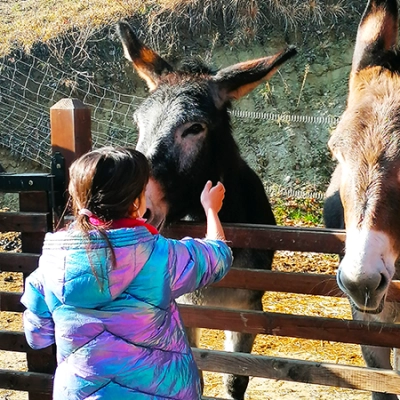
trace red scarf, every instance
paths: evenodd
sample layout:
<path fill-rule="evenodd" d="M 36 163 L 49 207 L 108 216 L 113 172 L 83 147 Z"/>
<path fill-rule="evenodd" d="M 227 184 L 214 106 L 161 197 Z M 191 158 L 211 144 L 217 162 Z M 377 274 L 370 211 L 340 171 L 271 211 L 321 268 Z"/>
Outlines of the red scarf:
<path fill-rule="evenodd" d="M 153 226 L 144 222 L 147 220 L 140 218 L 122 218 L 117 220 L 113 221 L 110 227 L 113 229 L 127 228 L 131 228 L 139 226 L 145 226 L 151 234 L 155 235 L 159 233 L 157 229 Z M 94 216 L 90 216 L 89 220 L 92 225 L 97 226 L 105 225 L 104 221 Z"/>

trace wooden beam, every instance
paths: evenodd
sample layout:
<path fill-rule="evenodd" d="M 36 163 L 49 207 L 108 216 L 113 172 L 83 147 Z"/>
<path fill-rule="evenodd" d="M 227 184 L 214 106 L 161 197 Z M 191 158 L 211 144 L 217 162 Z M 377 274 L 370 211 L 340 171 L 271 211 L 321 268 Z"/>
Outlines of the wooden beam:
<path fill-rule="evenodd" d="M 48 230 L 48 213 L 30 212 L 0 212 L 0 232 L 19 232 L 42 233 L 46 233 Z"/>
<path fill-rule="evenodd" d="M 16 371 L 0 369 L 0 388 L 5 389 L 17 391 L 26 391 L 40 393 L 51 393 L 53 386 L 53 375 L 49 374 L 29 372 Z M 202 400 L 227 400 L 227 399 L 216 397 L 202 397 Z"/>
<path fill-rule="evenodd" d="M 257 311 L 235 310 L 213 307 L 179 305 L 181 316 L 186 326 L 222 330 L 229 330 L 254 334 L 264 334 L 278 336 L 359 344 L 366 344 L 378 346 L 400 348 L 400 325 L 394 324 L 348 320 L 333 318 L 325 318 L 317 316 L 307 316 Z M 5 343 L 0 342 L 0 349 L 4 346 L 13 346 L 2 349 L 13 351 L 25 351 L 29 348 L 19 345 L 24 342 L 15 341 L 17 333 L 2 332 L 0 336 Z"/>
<path fill-rule="evenodd" d="M 336 276 L 322 274 L 290 273 L 249 269 L 244 269 L 232 268 L 222 280 L 211 285 L 215 287 L 236 288 L 265 291 L 280 292 L 303 294 L 336 297 L 345 297 L 336 284 Z M 23 272 L 30 272 L 36 268 L 39 255 L 20 253 L 0 253 L 0 271 Z M 393 281 L 391 287 L 389 300 L 400 300 L 400 281 Z"/>
<path fill-rule="evenodd" d="M 22 293 L 14 292 L 0 292 L 0 311 L 11 312 L 22 312 L 26 309 L 25 308 L 20 301 Z"/>
<path fill-rule="evenodd" d="M 337 297 L 344 297 L 343 293 L 337 286 L 335 275 L 319 274 L 297 273 L 289 273 L 274 271 L 270 271 L 251 269 L 246 269 L 232 268 L 222 280 L 211 285 L 215 287 L 235 288 L 266 291 L 293 293 L 315 295 Z"/>
<path fill-rule="evenodd" d="M 25 336 L 23 332 L 15 331 L 6 331 L 0 330 L 0 350 L 16 352 L 29 352 L 33 351 L 28 344 L 26 340 Z"/>
<path fill-rule="evenodd" d="M 316 340 L 336 341 L 344 343 L 367 344 L 386 347 L 400 348 L 400 325 L 358 321 L 333 318 L 326 318 L 314 316 L 306 316 L 269 312 L 241 310 L 232 310 L 216 307 L 179 305 L 180 311 L 185 325 L 189 327 L 199 327 L 208 329 L 229 330 L 254 334 L 262 334 Z"/>
<path fill-rule="evenodd" d="M 276 292 L 294 293 L 298 294 L 337 297 L 342 298 L 344 295 L 337 285 L 335 276 L 320 274 L 292 273 L 287 273 L 272 271 L 246 270 L 233 268 L 228 273 L 221 281 L 214 284 L 211 286 L 219 287 L 245 289 Z M 13 292 L 0 292 L 0 311 L 22 312 L 24 308 L 20 301 L 21 293 Z M 388 301 L 400 301 L 400 281 L 392 281 L 390 289 L 387 298 Z M 24 253 L 11 253 L 9 259 L 12 263 L 13 256 L 22 255 Z M 34 257 L 27 259 L 33 268 Z M 2 270 L 2 255 L 0 252 L 0 270 Z M 14 267 L 18 268 L 17 263 Z M 28 270 L 24 268 L 24 271 Z"/>
<path fill-rule="evenodd" d="M 192 349 L 198 366 L 202 370 L 221 373 L 228 373 L 272 379 L 339 387 L 360 390 L 400 394 L 400 376 L 395 371 L 369 368 L 348 366 L 339 364 L 324 363 L 255 355 L 251 355 L 244 353 L 230 353 L 221 351 L 197 349 Z"/>
<path fill-rule="evenodd" d="M 228 400 L 228 399 L 217 397 L 206 397 L 202 396 L 201 399 L 204 400 Z"/>
<path fill-rule="evenodd" d="M 265 356 L 251 355 L 243 353 L 229 353 L 220 351 L 199 349 L 193 348 L 193 352 L 199 368 L 206 371 L 221 373 L 230 373 L 271 379 L 339 387 L 360 390 L 400 394 L 400 375 L 393 371 L 349 366 L 337 364 L 314 362 Z M 25 391 L 40 393 L 52 393 L 53 376 L 49 374 L 6 370 L 0 369 L 0 387 L 5 389 Z M 203 397 L 203 400 L 218 399 L 220 398 Z"/>
<path fill-rule="evenodd" d="M 20 391 L 24 391 L 32 393 L 51 393 L 53 386 L 53 375 L 43 373 L 27 372 L 8 370 L 0 369 L 0 388 L 11 390 Z"/>
<path fill-rule="evenodd" d="M 295 273 L 289 273 L 274 271 L 267 271 L 261 270 L 232 268 L 222 280 L 211 285 L 215 287 L 236 288 L 275 292 L 292 293 L 344 298 L 345 296 L 338 286 L 335 275 L 321 274 Z M 391 282 L 389 292 L 387 296 L 387 301 L 391 302 L 396 301 L 400 301 L 400 281 L 396 280 Z"/>
<path fill-rule="evenodd" d="M 226 237 L 232 247 L 243 248 L 251 248 L 277 250 L 284 250 L 321 253 L 344 254 L 345 231 L 319 228 L 306 228 L 281 226 L 250 224 L 223 224 Z M 179 239 L 186 236 L 199 237 L 205 237 L 205 225 L 192 222 L 181 222 L 163 229 L 161 233 L 167 237 Z"/>
<path fill-rule="evenodd" d="M 4 252 L 0 254 L 0 271 L 15 272 L 21 272 L 27 274 L 31 273 L 37 268 L 38 264 L 39 254 L 25 253 L 18 253 Z"/>

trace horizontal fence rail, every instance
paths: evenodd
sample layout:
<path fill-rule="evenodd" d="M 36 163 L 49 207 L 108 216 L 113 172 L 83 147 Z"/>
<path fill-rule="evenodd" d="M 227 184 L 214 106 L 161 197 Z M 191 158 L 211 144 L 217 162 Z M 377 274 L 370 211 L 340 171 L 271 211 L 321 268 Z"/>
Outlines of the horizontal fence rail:
<path fill-rule="evenodd" d="M 262 356 L 239 353 L 200 349 L 192 348 L 198 368 L 212 372 L 229 373 L 273 379 L 301 382 L 354 389 L 376 391 L 400 394 L 400 375 L 391 370 L 380 370 L 369 368 L 299 360 L 278 357 Z M 50 392 L 52 385 L 52 375 L 23 372 L 0 370 L 0 386 L 8 389 L 25 390 L 36 392 Z M 23 333 L 14 332 L 14 345 L 8 348 L 16 347 L 22 351 L 32 351 L 26 343 Z M 0 343 L 9 343 L 9 333 L 0 332 Z M 50 348 L 44 350 L 50 351 Z"/>
<path fill-rule="evenodd" d="M 29 372 L 15 371 L 0 369 L 0 388 L 9 389 L 7 390 L 25 391 L 31 393 L 51 393 L 53 385 L 53 375 L 44 373 Z"/>
<path fill-rule="evenodd" d="M 335 297 L 346 297 L 338 287 L 335 275 L 300 273 L 289 273 L 273 271 L 263 271 L 252 269 L 244 269 L 232 268 L 222 280 L 212 285 L 216 287 L 225 287 L 287 293 L 291 293 Z M 391 282 L 390 290 L 387 296 L 387 301 L 400 301 L 400 281 L 396 280 Z"/>
<path fill-rule="evenodd" d="M 221 373 L 228 373 L 272 379 L 315 384 L 361 390 L 365 390 L 388 393 L 400 394 L 400 376 L 395 371 L 333 364 L 290 359 L 285 358 L 253 355 L 242 353 L 229 353 L 221 351 L 212 350 L 193 349 L 196 362 L 200 369 Z"/>
<path fill-rule="evenodd" d="M 26 391 L 30 393 L 51 393 L 53 386 L 53 375 L 49 374 L 32 372 L 12 371 L 8 370 L 0 369 L 0 387 L 6 389 L 11 390 L 15 390 Z M 215 400 L 215 398 L 209 397 L 202 397 L 202 400 Z M 226 399 L 218 398 L 218 400 L 224 400 Z"/>
<path fill-rule="evenodd" d="M 191 327 L 199 327 L 208 329 L 229 330 L 254 334 L 263 334 L 288 337 L 349 343 L 376 345 L 390 347 L 400 347 L 400 325 L 378 323 L 311 316 L 286 314 L 271 312 L 239 310 L 232 310 L 224 308 L 180 305 L 180 311 L 185 325 Z"/>
<path fill-rule="evenodd" d="M 23 332 L 15 331 L 6 331 L 0 330 L 0 349 L 3 350 L 17 352 L 22 352 L 26 353 L 31 352 L 33 353 L 37 350 L 33 350 L 28 344 L 26 340 L 25 336 Z M 50 354 L 52 350 L 51 351 L 51 347 L 49 347 L 40 351 Z"/>
<path fill-rule="evenodd" d="M 295 293 L 299 294 L 312 295 L 335 297 L 344 297 L 336 282 L 336 278 L 332 275 L 299 273 L 289 273 L 270 271 L 249 270 L 232 268 L 224 278 L 219 282 L 211 286 L 219 287 L 245 289 L 276 292 Z M 19 312 L 24 310 L 20 300 L 21 293 L 11 292 L 0 292 L 0 299 L 2 299 L 0 311 L 6 311 Z M 390 291 L 387 297 L 387 301 L 400 301 L 400 281 L 392 281 Z M 15 266 L 13 271 L 19 266 Z"/>
<path fill-rule="evenodd" d="M 285 250 L 307 252 L 338 254 L 344 254 L 345 231 L 322 228 L 306 228 L 256 224 L 223 224 L 225 235 L 227 240 L 232 247 L 245 248 L 251 248 L 273 250 Z M 180 239 L 185 236 L 200 237 L 205 237 L 205 225 L 191 222 L 182 222 L 171 226 L 162 230 L 162 234 L 168 237 Z"/>
<path fill-rule="evenodd" d="M 21 212 L 0 212 L 0 232 L 15 232 L 38 233 L 44 233 L 48 232 L 48 223 L 49 213 Z"/>
<path fill-rule="evenodd" d="M 317 316 L 295 315 L 271 312 L 240 310 L 214 307 L 179 305 L 180 311 L 185 325 L 191 327 L 199 327 L 208 329 L 227 330 L 256 334 L 261 334 L 317 340 L 333 341 L 347 343 L 364 344 L 400 348 L 400 325 L 374 322 L 328 318 Z M 0 349 L 14 351 L 27 351 L 17 346 L 13 349 L 2 347 L 9 343 L 13 343 L 14 332 L 8 335 L 3 331 L 0 337 L 4 342 L 0 342 Z"/>
<path fill-rule="evenodd" d="M 24 307 L 20 301 L 22 293 L 12 292 L 6 292 L 2 291 L 1 293 L 0 291 L 0 311 L 7 312 L 23 312 L 25 308 Z"/>
<path fill-rule="evenodd" d="M 21 253 L 17 253 L 5 252 L 0 254 L 0 272 L 13 272 L 30 273 L 34 271 L 38 266 L 39 254 Z"/>
<path fill-rule="evenodd" d="M 0 369 L 0 388 L 12 390 L 26 391 L 30 393 L 46 394 L 52 392 L 53 384 L 53 375 L 44 373 L 27 372 L 17 371 L 12 371 L 8 370 Z M 202 397 L 202 400 L 226 400 L 228 399 L 209 397 Z"/>

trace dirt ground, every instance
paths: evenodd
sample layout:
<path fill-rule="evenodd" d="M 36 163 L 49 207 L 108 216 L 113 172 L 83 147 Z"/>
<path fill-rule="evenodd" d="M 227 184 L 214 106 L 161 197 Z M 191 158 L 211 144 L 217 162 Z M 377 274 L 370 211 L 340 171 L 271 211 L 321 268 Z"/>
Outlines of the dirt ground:
<path fill-rule="evenodd" d="M 259 335 L 256 340 L 253 350 L 255 354 L 352 365 L 364 365 L 358 345 L 307 340 Z M 370 394 L 366 392 L 315 385 L 310 385 L 293 382 L 279 381 L 251 377 L 245 400 L 312 399 L 361 400 L 370 399 Z M 263 301 L 265 311 L 286 312 L 302 315 L 318 315 L 327 317 L 350 318 L 350 310 L 346 299 L 276 293 L 269 292 L 265 294 Z M 273 268 L 281 271 L 314 272 L 334 274 L 337 266 L 337 257 L 333 256 L 305 253 L 277 252 L 274 263 Z M 26 370 L 25 354 L 0 351 L 0 369 Z M 222 375 L 205 372 L 205 395 L 223 397 Z M 2 272 L 0 276 L 0 291 L 22 291 L 23 286 L 20 274 Z M 211 349 L 223 350 L 223 333 L 219 331 L 204 330 L 202 337 L 201 347 Z M 0 312 L 0 330 L 22 330 L 21 314 L 15 313 Z M 27 393 L 0 389 L 0 400 L 28 400 Z M 16 251 L 15 244 L 3 238 L 0 242 L 0 248 Z"/>

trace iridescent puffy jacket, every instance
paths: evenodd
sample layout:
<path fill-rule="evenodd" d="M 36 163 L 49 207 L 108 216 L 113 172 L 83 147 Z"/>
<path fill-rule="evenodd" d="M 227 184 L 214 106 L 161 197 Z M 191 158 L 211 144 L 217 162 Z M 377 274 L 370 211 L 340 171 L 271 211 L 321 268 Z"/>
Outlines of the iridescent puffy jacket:
<path fill-rule="evenodd" d="M 232 262 L 232 252 L 225 242 L 187 238 L 178 241 L 151 234 L 145 227 L 113 229 L 106 232 L 115 252 L 116 264 L 111 270 L 109 259 L 111 252 L 104 239 L 91 232 L 91 249 L 88 253 L 88 243 L 79 231 L 71 230 L 47 233 L 38 267 L 27 279 L 24 293 L 21 301 L 27 308 L 24 314 L 24 328 L 27 341 L 32 348 L 39 349 L 56 343 L 58 364 L 54 381 L 53 399 L 106 399 L 113 400 L 172 399 L 193 400 L 201 398 L 200 381 L 192 353 L 186 337 L 175 299 L 182 295 L 219 280 L 226 274 Z"/>

